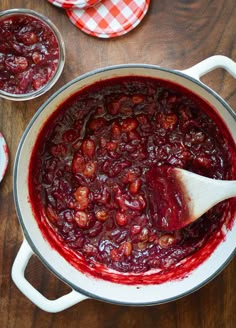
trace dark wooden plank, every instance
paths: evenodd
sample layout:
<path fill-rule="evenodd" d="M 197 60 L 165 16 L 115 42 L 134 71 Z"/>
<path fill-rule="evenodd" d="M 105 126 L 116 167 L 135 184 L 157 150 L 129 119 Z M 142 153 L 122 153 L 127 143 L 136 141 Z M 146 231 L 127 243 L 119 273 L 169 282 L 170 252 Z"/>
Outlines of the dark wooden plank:
<path fill-rule="evenodd" d="M 236 21 L 236 5 L 235 0 L 152 1 L 147 15 L 136 29 L 124 36 L 109 40 L 98 39 L 87 35 L 72 25 L 62 10 L 51 5 L 46 1 L 2 0 L 0 4 L 0 10 L 24 7 L 36 10 L 46 15 L 58 26 L 65 40 L 67 56 L 65 68 L 59 81 L 48 93 L 32 101 L 18 103 L 0 99 L 0 130 L 4 135 L 9 146 L 10 162 L 6 175 L 0 186 L 0 326 L 9 328 L 18 327 L 23 328 L 34 327 L 38 328 L 55 327 L 132 328 L 150 327 L 169 328 L 232 328 L 236 326 L 236 281 L 235 277 L 236 267 L 236 258 L 232 261 L 222 273 L 207 285 L 194 293 L 177 301 L 157 306 L 136 308 L 109 304 L 94 300 L 87 300 L 63 312 L 56 314 L 45 313 L 33 305 L 15 286 L 10 277 L 11 267 L 22 241 L 22 235 L 16 215 L 13 199 L 12 186 L 13 164 L 18 143 L 23 132 L 34 113 L 47 98 L 62 85 L 78 75 L 103 66 L 123 63 L 138 62 L 161 65 L 168 68 L 185 69 L 207 57 L 216 54 L 227 55 L 236 61 L 236 45 L 235 41 Z M 27 278 L 48 297 L 54 298 L 68 291 L 68 287 L 51 275 L 36 258 L 32 258 L 27 269 Z M 236 109 L 236 82 L 230 75 L 222 70 L 217 70 L 203 77 L 203 81 L 224 97 L 232 107 Z"/>

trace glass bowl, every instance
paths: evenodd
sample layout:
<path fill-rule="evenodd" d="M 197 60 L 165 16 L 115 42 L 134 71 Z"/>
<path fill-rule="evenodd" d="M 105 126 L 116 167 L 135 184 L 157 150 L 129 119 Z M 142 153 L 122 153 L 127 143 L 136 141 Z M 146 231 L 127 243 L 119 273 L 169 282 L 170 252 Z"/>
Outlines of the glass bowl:
<path fill-rule="evenodd" d="M 56 82 L 62 73 L 65 61 L 65 49 L 64 42 L 60 33 L 56 26 L 46 17 L 32 10 L 19 8 L 7 10 L 0 13 L 0 97 L 11 100 L 20 101 L 32 99 L 41 95 L 48 91 Z"/>

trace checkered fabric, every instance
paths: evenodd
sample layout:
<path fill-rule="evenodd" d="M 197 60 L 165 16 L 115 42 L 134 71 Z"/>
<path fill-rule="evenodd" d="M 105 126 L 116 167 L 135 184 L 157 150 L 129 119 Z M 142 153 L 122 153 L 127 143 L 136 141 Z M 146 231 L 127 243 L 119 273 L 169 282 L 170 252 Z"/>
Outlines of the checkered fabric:
<path fill-rule="evenodd" d="M 84 9 L 92 6 L 96 4 L 102 0 L 99 0 L 64 0 L 48 0 L 50 3 L 58 7 L 60 7 L 66 9 L 71 8 L 75 8 Z"/>
<path fill-rule="evenodd" d="M 151 0 L 103 0 L 98 4 L 85 10 L 73 9 L 67 9 L 66 12 L 69 18 L 72 22 L 74 24 L 84 32 L 88 34 L 102 38 L 111 38 L 119 36 L 127 33 L 137 26 L 141 21 L 145 15 L 148 9 Z"/>

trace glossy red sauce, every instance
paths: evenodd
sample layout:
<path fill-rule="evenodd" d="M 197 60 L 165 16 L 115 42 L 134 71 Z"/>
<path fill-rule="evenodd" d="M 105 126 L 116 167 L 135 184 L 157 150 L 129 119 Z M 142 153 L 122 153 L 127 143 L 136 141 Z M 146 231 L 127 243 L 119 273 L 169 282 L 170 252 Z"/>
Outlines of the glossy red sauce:
<path fill-rule="evenodd" d="M 57 39 L 51 28 L 42 21 L 32 16 L 16 14 L 9 17 L 0 19 L 0 89 L 6 92 L 14 94 L 24 94 L 32 92 L 41 88 L 53 77 L 58 66 L 59 60 L 59 47 Z"/>
<path fill-rule="evenodd" d="M 159 173 L 152 171 L 153 165 L 160 166 L 180 167 L 216 179 L 235 179 L 235 170 L 234 165 L 236 153 L 235 144 L 226 127 L 214 110 L 208 104 L 185 89 L 166 81 L 141 77 L 128 77 L 99 82 L 79 92 L 63 103 L 47 122 L 40 133 L 33 151 L 30 164 L 29 179 L 30 200 L 42 233 L 57 250 L 73 265 L 81 271 L 106 279 L 127 284 L 158 283 L 171 279 L 183 277 L 207 258 L 224 237 L 220 230 L 227 216 L 231 223 L 236 210 L 234 200 L 220 203 L 194 223 L 180 230 L 172 231 L 157 228 L 156 220 L 163 220 L 164 215 L 172 215 L 170 208 L 176 193 L 171 194 L 168 187 L 160 198 L 159 205 L 150 192 L 151 175 Z M 177 210 L 184 210 L 185 204 L 180 199 Z"/>
<path fill-rule="evenodd" d="M 188 204 L 188 199 L 186 195 L 185 191 L 182 185 L 176 176 L 172 166 L 166 165 L 162 166 L 153 165 L 146 173 L 147 198 L 149 203 L 149 211 L 152 218 L 153 225 L 158 229 L 164 231 L 168 230 L 171 231 L 177 230 L 185 226 L 189 222 L 190 216 Z"/>

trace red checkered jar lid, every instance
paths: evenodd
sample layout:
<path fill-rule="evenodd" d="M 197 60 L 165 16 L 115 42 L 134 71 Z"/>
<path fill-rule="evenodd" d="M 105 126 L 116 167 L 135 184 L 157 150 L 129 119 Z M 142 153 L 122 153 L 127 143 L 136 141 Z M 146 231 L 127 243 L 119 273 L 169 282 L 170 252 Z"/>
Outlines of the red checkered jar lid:
<path fill-rule="evenodd" d="M 138 25 L 141 21 L 145 15 L 148 9 L 151 0 L 104 0 L 92 7 L 87 8 L 86 10 L 81 10 L 77 8 L 67 9 L 66 12 L 69 18 L 72 22 L 74 24 L 84 32 L 93 36 L 104 38 L 111 38 L 126 34 Z"/>
<path fill-rule="evenodd" d="M 48 0 L 50 3 L 58 7 L 64 8 L 66 9 L 71 8 L 75 8 L 84 9 L 92 6 L 100 2 L 101 0 L 65 0 Z"/>

